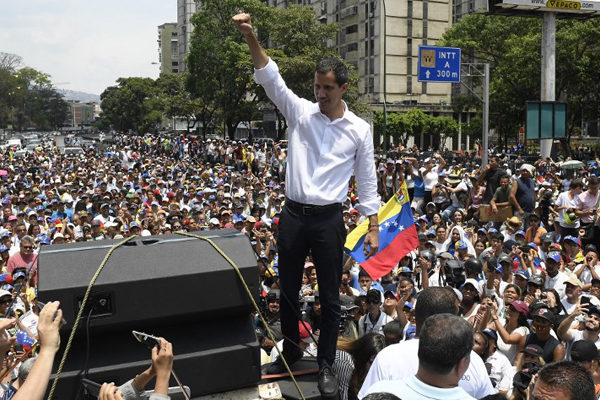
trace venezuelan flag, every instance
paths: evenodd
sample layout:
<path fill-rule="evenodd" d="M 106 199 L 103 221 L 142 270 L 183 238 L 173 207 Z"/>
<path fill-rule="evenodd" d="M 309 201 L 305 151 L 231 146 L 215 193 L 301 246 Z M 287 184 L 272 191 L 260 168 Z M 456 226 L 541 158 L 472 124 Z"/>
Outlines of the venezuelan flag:
<path fill-rule="evenodd" d="M 355 259 L 370 276 L 374 280 L 383 276 L 393 269 L 403 257 L 418 246 L 418 236 L 412 213 L 406 185 L 403 181 L 402 188 L 378 211 L 379 229 L 379 248 L 377 253 L 369 259 L 364 258 L 364 242 L 368 229 L 368 220 L 364 221 L 348 235 L 345 245 L 345 251 Z"/>

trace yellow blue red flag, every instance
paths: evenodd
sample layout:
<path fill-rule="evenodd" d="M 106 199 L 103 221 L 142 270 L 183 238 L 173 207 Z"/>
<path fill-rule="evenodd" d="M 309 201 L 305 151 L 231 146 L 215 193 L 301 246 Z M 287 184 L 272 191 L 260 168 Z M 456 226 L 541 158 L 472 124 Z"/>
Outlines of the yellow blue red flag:
<path fill-rule="evenodd" d="M 379 248 L 377 253 L 367 260 L 364 253 L 364 242 L 368 229 L 368 219 L 364 221 L 351 232 L 346 239 L 345 252 L 352 256 L 370 276 L 374 280 L 384 276 L 394 268 L 405 255 L 418 247 L 418 236 L 412 213 L 408 191 L 404 181 L 400 190 L 378 211 L 379 231 Z"/>

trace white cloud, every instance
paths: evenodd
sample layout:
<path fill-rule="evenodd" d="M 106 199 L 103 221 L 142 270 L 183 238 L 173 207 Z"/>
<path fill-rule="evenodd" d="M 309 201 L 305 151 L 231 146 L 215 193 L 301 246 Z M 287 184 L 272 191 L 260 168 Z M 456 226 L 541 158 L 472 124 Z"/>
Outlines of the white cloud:
<path fill-rule="evenodd" d="M 176 0 L 125 1 L 109 0 L 101 2 L 84 2 L 72 0 L 36 0 L 38 1 L 5 3 L 0 18 L 0 51 L 14 53 L 23 57 L 25 64 L 50 74 L 54 83 L 71 82 L 67 85 L 57 85 L 64 88 L 99 94 L 119 77 L 140 76 L 157 77 L 159 67 L 150 63 L 158 60 L 157 35 L 157 26 L 163 23 L 176 21 Z"/>

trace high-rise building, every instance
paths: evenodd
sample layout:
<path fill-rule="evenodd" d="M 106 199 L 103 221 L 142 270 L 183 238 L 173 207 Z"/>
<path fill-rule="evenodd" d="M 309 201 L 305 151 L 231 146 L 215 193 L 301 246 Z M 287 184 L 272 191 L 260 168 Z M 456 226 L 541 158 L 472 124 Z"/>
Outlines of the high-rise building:
<path fill-rule="evenodd" d="M 166 23 L 158 26 L 158 46 L 160 70 L 161 73 L 179 73 L 179 59 L 178 38 L 177 23 Z"/>
<path fill-rule="evenodd" d="M 177 22 L 178 44 L 178 55 L 179 71 L 183 73 L 186 69 L 185 59 L 190 50 L 190 44 L 191 34 L 193 30 L 193 26 L 190 20 L 193 15 L 199 6 L 200 1 L 192 0 L 177 0 Z"/>
<path fill-rule="evenodd" d="M 408 0 L 404 1 L 390 0 L 265 0 L 269 6 L 286 7 L 292 4 L 303 4 L 312 6 L 323 23 L 338 23 L 340 28 L 334 44 L 340 56 L 356 67 L 360 78 L 359 89 L 364 101 L 376 107 L 383 105 L 384 95 L 384 81 L 388 110 L 403 110 L 407 107 L 420 106 L 428 111 L 446 113 L 450 113 L 451 83 L 426 83 L 418 82 L 418 45 L 433 45 L 451 25 L 453 12 L 451 0 Z M 384 53 L 387 61 L 384 66 Z"/>

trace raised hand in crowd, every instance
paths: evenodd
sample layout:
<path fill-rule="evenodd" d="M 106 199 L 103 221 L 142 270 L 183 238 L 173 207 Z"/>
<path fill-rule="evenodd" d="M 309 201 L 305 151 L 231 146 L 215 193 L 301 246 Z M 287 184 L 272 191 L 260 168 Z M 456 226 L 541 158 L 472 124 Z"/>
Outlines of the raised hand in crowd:
<path fill-rule="evenodd" d="M 27 378 L 12 400 L 41 400 L 45 394 L 52 368 L 54 358 L 60 346 L 60 340 L 59 329 L 62 318 L 62 311 L 59 307 L 59 302 L 48 302 L 41 311 L 39 316 L 38 329 L 40 348 L 39 354 Z"/>

